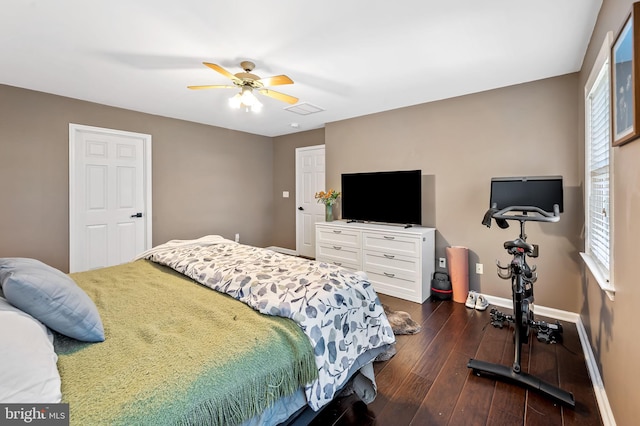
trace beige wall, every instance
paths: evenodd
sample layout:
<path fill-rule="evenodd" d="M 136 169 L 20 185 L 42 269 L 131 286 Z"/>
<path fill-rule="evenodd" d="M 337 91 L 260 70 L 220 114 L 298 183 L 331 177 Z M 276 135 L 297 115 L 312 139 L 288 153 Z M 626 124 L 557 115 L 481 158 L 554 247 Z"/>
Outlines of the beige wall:
<path fill-rule="evenodd" d="M 517 224 L 505 231 L 493 225 L 489 230 L 480 224 L 489 204 L 490 178 L 497 176 L 563 175 L 565 188 L 565 210 L 558 224 L 527 224 L 529 241 L 540 245 L 540 257 L 533 262 L 538 265 L 539 278 L 536 290 L 536 302 L 542 305 L 575 312 L 579 309 L 580 279 L 579 249 L 583 212 L 577 164 L 578 147 L 576 94 L 578 90 L 576 73 L 559 77 L 328 124 L 326 128 L 327 187 L 340 187 L 340 174 L 346 172 L 406 169 L 421 169 L 424 175 L 435 175 L 435 201 L 436 257 L 444 256 L 444 246 L 461 245 L 470 248 L 470 269 L 475 273 L 475 262 L 484 263 L 485 275 L 470 274 L 470 288 L 492 295 L 511 298 L 510 282 L 497 278 L 493 265 L 497 258 L 505 262 L 510 258 L 502 247 L 502 242 L 518 237 Z M 388 194 L 387 202 L 393 203 L 393 194 Z"/>
<path fill-rule="evenodd" d="M 324 128 L 287 135 L 274 138 L 273 151 L 274 212 L 273 245 L 296 250 L 296 188 L 295 173 L 296 149 L 309 146 L 324 145 L 325 139 Z M 290 195 L 289 199 L 282 196 L 283 191 L 288 191 Z"/>
<path fill-rule="evenodd" d="M 68 125 L 73 123 L 143 133 L 152 135 L 153 225 L 153 245 L 172 239 L 194 238 L 207 234 L 219 234 L 232 239 L 235 233 L 241 233 L 241 241 L 260 246 L 270 245 L 273 220 L 273 142 L 270 138 L 115 108 L 18 88 L 0 85 L 0 192 L 2 196 L 0 211 L 0 257 L 20 256 L 37 258 L 64 271 L 68 271 L 69 233 L 68 220 Z"/>
<path fill-rule="evenodd" d="M 582 289 L 579 312 L 591 339 L 591 343 L 604 383 L 617 425 L 637 424 L 638 402 L 640 398 L 640 371 L 637 367 L 637 359 L 640 352 L 640 341 L 638 337 L 638 315 L 640 304 L 640 283 L 638 279 L 638 242 L 640 238 L 640 221 L 637 216 L 640 211 L 640 139 L 613 150 L 614 207 L 613 258 L 614 285 L 616 289 L 615 301 L 610 301 L 589 272 L 583 267 Z M 631 8 L 632 0 L 604 0 L 579 77 L 578 97 L 581 115 L 584 107 L 584 86 L 608 31 L 612 31 L 615 36 Z M 579 129 L 583 140 L 584 118 L 582 114 L 579 118 Z M 581 149 L 578 161 L 582 168 L 584 160 L 584 149 Z"/>

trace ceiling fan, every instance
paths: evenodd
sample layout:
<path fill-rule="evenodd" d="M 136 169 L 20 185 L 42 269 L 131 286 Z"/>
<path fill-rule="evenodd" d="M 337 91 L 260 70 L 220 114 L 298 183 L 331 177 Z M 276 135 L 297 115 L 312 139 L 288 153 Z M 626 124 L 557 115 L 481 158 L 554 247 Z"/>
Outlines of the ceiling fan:
<path fill-rule="evenodd" d="M 219 65 L 207 62 L 203 62 L 204 65 L 232 80 L 233 85 L 210 85 L 188 86 L 189 89 L 195 90 L 227 88 L 239 88 L 242 90 L 229 100 L 231 106 L 235 108 L 245 107 L 247 110 L 258 111 L 261 109 L 262 105 L 252 93 L 255 88 L 260 94 L 291 104 L 295 104 L 298 100 L 298 98 L 266 88 L 266 87 L 290 84 L 295 83 L 288 76 L 284 75 L 263 78 L 251 73 L 255 67 L 255 63 L 248 61 L 244 61 L 239 64 L 244 71 L 234 74 L 231 73 Z"/>

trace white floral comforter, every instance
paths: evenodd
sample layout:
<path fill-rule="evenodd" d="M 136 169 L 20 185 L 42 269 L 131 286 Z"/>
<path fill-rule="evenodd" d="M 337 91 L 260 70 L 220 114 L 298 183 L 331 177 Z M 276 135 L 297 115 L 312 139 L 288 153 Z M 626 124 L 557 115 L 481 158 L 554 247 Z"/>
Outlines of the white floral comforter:
<path fill-rule="evenodd" d="M 139 256 L 170 267 L 202 284 L 218 291 L 226 293 L 265 314 L 286 317 L 296 321 L 309 338 L 314 349 L 319 376 L 318 380 L 306 386 L 306 394 L 309 405 L 316 410 L 328 403 L 348 378 L 349 369 L 359 355 L 371 349 L 395 342 L 395 337 L 378 298 L 371 284 L 360 277 L 337 266 L 290 256 L 265 249 L 239 244 L 214 235 L 197 240 L 185 241 L 174 240 L 156 247 Z"/>

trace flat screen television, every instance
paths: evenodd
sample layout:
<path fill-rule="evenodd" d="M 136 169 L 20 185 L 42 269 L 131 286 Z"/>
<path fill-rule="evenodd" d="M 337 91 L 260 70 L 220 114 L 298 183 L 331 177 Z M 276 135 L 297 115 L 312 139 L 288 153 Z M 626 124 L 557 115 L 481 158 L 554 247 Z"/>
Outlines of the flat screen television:
<path fill-rule="evenodd" d="M 547 212 L 553 212 L 553 208 L 554 204 L 558 204 L 560 212 L 563 212 L 563 181 L 562 176 L 542 176 L 538 177 L 508 177 L 492 178 L 491 183 L 490 208 L 495 204 L 498 209 L 502 209 L 511 206 L 535 206 Z"/>
<path fill-rule="evenodd" d="M 420 225 L 422 218 L 422 170 L 404 170 L 402 171 L 392 171 L 342 174 L 341 185 L 341 191 L 342 219 L 349 221 L 376 222 L 409 225 Z"/>

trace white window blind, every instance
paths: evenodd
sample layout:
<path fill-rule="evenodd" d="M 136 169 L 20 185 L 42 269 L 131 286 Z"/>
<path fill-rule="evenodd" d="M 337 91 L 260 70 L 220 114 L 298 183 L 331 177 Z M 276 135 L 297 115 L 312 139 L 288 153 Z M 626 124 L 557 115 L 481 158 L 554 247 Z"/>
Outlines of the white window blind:
<path fill-rule="evenodd" d="M 587 252 L 596 262 L 605 278 L 609 280 L 610 260 L 610 164 L 609 158 L 610 146 L 610 106 L 609 83 L 609 66 L 606 62 L 588 97 L 589 119 L 589 134 L 587 140 L 587 159 L 588 195 L 586 220 L 587 242 Z"/>

